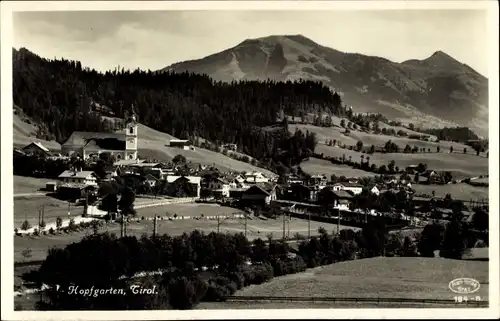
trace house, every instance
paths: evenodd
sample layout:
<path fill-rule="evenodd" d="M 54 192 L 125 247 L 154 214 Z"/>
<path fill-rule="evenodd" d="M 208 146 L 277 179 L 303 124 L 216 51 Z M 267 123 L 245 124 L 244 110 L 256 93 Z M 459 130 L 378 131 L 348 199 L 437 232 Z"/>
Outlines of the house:
<path fill-rule="evenodd" d="M 104 181 L 112 181 L 115 177 L 119 176 L 118 173 L 117 169 L 110 169 L 105 171 L 105 176 L 103 180 Z"/>
<path fill-rule="evenodd" d="M 233 151 L 237 151 L 237 144 L 233 144 L 235 143 L 231 144 L 225 144 L 220 147 Z"/>
<path fill-rule="evenodd" d="M 268 205 L 273 201 L 277 199 L 276 192 L 276 185 L 272 184 L 257 184 L 252 186 L 243 192 L 241 198 L 242 202 L 248 204 L 264 206 L 264 205 Z"/>
<path fill-rule="evenodd" d="M 207 184 L 207 188 L 211 190 L 214 194 L 214 195 L 224 197 L 229 197 L 230 195 L 230 187 L 231 187 L 229 183 L 223 179 L 214 177 L 212 177 L 208 180 Z"/>
<path fill-rule="evenodd" d="M 169 188 L 170 194 L 173 196 L 183 195 L 189 197 L 200 197 L 201 187 L 201 177 L 195 176 L 173 176 L 169 175 L 165 177 Z"/>
<path fill-rule="evenodd" d="M 437 172 L 433 170 L 426 170 L 425 172 L 421 174 L 419 178 L 423 178 L 422 181 L 424 181 L 429 184 L 438 184 L 443 182 L 442 176 Z"/>
<path fill-rule="evenodd" d="M 335 190 L 331 187 L 327 187 L 322 189 L 322 190 L 318 192 L 318 202 L 324 206 L 327 206 L 339 209 L 348 210 L 350 202 L 353 197 L 350 191 L 342 190 Z"/>
<path fill-rule="evenodd" d="M 170 139 L 169 146 L 171 147 L 180 148 L 186 150 L 190 150 L 191 143 L 189 140 L 181 139 L 172 139 L 171 141 Z"/>
<path fill-rule="evenodd" d="M 363 189 L 363 186 L 357 183 L 347 182 L 344 182 L 340 183 L 336 183 L 332 186 L 332 190 L 335 191 L 349 191 L 356 195 L 361 193 Z"/>
<path fill-rule="evenodd" d="M 259 172 L 249 172 L 245 174 L 245 182 L 250 183 L 265 183 L 269 182 L 269 179 Z"/>
<path fill-rule="evenodd" d="M 378 186 L 376 185 L 370 185 L 365 189 L 367 190 L 371 193 L 377 196 L 381 195 L 380 194 L 380 190 Z"/>
<path fill-rule="evenodd" d="M 137 137 L 138 125 L 133 107 L 131 115 L 124 120 L 124 126 L 113 133 L 97 132 L 87 132 L 75 131 L 70 136 L 61 146 L 62 154 L 69 156 L 76 156 L 85 159 L 100 155 L 102 153 L 108 153 L 113 156 L 117 161 L 124 160 L 132 161 L 137 159 Z"/>
<path fill-rule="evenodd" d="M 150 187 L 155 187 L 159 179 L 160 178 L 156 177 L 150 173 L 149 173 L 145 175 L 146 183 L 149 184 Z"/>
<path fill-rule="evenodd" d="M 314 186 L 308 186 L 301 184 L 294 184 L 287 189 L 284 196 L 287 200 L 291 200 L 293 201 L 306 203 L 311 202 L 317 202 L 317 196 L 319 188 L 317 188 Z"/>
<path fill-rule="evenodd" d="M 71 170 L 65 170 L 65 171 L 58 176 L 58 177 L 63 183 L 67 184 L 90 185 L 97 186 L 97 175 L 93 171 Z"/>
<path fill-rule="evenodd" d="M 39 142 L 31 142 L 31 143 L 24 147 L 22 150 L 25 154 L 32 155 L 42 155 L 47 156 L 50 154 L 50 150 L 44 146 Z"/>
<path fill-rule="evenodd" d="M 325 175 L 314 175 L 310 177 L 309 181 L 310 185 L 326 186 L 328 179 Z"/>

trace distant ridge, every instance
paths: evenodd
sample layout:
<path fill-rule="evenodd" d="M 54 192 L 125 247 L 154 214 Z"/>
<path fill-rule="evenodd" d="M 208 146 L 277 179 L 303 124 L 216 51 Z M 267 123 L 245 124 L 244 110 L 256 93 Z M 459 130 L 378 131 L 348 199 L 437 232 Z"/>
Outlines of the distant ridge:
<path fill-rule="evenodd" d="M 264 80 L 269 79 L 286 81 L 304 79 L 321 81 L 343 94 L 345 102 L 352 105 L 361 112 L 380 112 L 390 117 L 416 122 L 421 118 L 423 124 L 435 125 L 442 119 L 442 126 L 460 125 L 469 127 L 483 136 L 488 136 L 488 79 L 467 65 L 460 62 L 441 50 L 435 52 L 427 58 L 422 60 L 412 59 L 399 63 L 380 57 L 369 56 L 357 53 L 347 53 L 323 46 L 299 33 L 295 35 L 273 35 L 261 38 L 247 39 L 233 47 L 200 59 L 176 63 L 161 70 L 179 72 L 185 71 L 206 74 L 219 81 L 246 80 Z"/>

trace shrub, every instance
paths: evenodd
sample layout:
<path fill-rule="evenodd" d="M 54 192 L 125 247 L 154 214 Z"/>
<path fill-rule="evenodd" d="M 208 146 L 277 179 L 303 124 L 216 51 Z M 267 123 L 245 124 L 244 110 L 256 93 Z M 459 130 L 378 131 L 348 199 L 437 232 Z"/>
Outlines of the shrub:
<path fill-rule="evenodd" d="M 55 231 L 54 228 L 51 227 L 49 230 L 49 233 L 53 235 L 55 235 Z"/>
<path fill-rule="evenodd" d="M 41 229 L 45 228 L 46 227 L 46 223 L 43 219 L 40 223 L 40 225 L 39 225 Z"/>
<path fill-rule="evenodd" d="M 74 218 L 71 218 L 68 225 L 67 230 L 70 231 L 75 231 L 77 230 L 77 226 L 76 226 Z"/>
<path fill-rule="evenodd" d="M 61 217 L 57 217 L 56 220 L 56 229 L 58 229 L 59 230 L 62 226 L 62 221 Z"/>
<path fill-rule="evenodd" d="M 14 231 L 15 234 L 18 234 L 19 230 L 18 228 L 15 228 Z"/>
<path fill-rule="evenodd" d="M 33 232 L 33 235 L 38 236 L 40 235 L 40 232 L 38 228 L 35 228 Z"/>
<path fill-rule="evenodd" d="M 228 276 L 231 281 L 232 282 L 234 283 L 237 289 L 241 289 L 244 285 L 245 281 L 245 277 L 244 277 L 243 273 L 239 272 L 231 272 Z"/>

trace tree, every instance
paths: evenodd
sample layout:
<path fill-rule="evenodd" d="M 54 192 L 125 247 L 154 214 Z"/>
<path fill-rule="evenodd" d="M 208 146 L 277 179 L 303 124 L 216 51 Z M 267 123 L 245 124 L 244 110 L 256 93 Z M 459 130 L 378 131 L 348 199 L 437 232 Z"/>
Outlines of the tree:
<path fill-rule="evenodd" d="M 419 252 L 421 256 L 426 257 L 434 257 L 434 251 L 440 248 L 441 243 L 443 238 L 444 227 L 439 224 L 427 224 L 422 231 L 420 239 L 417 247 Z"/>
<path fill-rule="evenodd" d="M 176 164 L 185 164 L 187 162 L 186 158 L 182 155 L 179 154 L 175 156 L 172 160 L 173 163 Z"/>
<path fill-rule="evenodd" d="M 413 123 L 409 123 L 408 128 L 413 131 L 414 129 L 415 128 Z"/>
<path fill-rule="evenodd" d="M 343 118 L 340 123 L 340 126 L 343 128 L 345 128 L 345 121 Z"/>
<path fill-rule="evenodd" d="M 404 153 L 410 153 L 412 151 L 410 145 L 408 144 L 405 146 Z"/>
<path fill-rule="evenodd" d="M 472 227 L 478 230 L 483 231 L 488 229 L 489 227 L 489 218 L 488 213 L 484 210 L 480 208 L 476 208 L 475 207 L 474 212 L 472 219 Z"/>
<path fill-rule="evenodd" d="M 466 250 L 467 246 L 466 241 L 466 228 L 463 222 L 459 220 L 453 220 L 447 224 L 442 245 L 440 249 L 440 256 L 446 258 L 457 259 L 461 259 Z"/>
<path fill-rule="evenodd" d="M 59 230 L 62 226 L 62 221 L 61 217 L 58 216 L 56 219 L 56 229 Z"/>
<path fill-rule="evenodd" d="M 436 146 L 438 147 L 435 149 L 437 149 L 437 153 L 441 152 L 440 151 L 440 146 Z"/>
<path fill-rule="evenodd" d="M 375 146 L 373 145 L 370 146 L 369 154 L 373 154 L 375 151 Z"/>
<path fill-rule="evenodd" d="M 467 148 L 464 148 L 463 151 L 464 154 L 467 154 Z"/>
<path fill-rule="evenodd" d="M 453 146 L 450 146 L 450 153 L 453 153 Z"/>
<path fill-rule="evenodd" d="M 356 145 L 357 151 L 361 151 L 363 147 L 363 142 L 360 140 L 359 140 Z"/>

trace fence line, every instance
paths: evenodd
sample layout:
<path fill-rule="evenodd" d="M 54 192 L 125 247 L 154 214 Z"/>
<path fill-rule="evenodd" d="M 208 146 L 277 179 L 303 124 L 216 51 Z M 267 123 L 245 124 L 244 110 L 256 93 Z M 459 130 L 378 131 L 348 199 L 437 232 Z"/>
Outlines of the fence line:
<path fill-rule="evenodd" d="M 273 301 L 296 302 L 336 302 L 340 303 L 344 302 L 365 303 L 411 303 L 434 304 L 447 304 L 454 305 L 463 304 L 475 306 L 485 307 L 489 306 L 489 301 L 464 301 L 459 303 L 454 300 L 434 299 L 399 298 L 386 298 L 376 297 L 372 298 L 350 297 L 298 297 L 256 296 L 228 296 L 224 298 L 227 301 Z"/>

